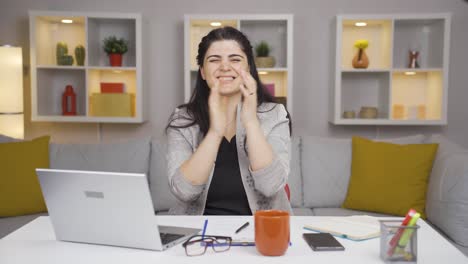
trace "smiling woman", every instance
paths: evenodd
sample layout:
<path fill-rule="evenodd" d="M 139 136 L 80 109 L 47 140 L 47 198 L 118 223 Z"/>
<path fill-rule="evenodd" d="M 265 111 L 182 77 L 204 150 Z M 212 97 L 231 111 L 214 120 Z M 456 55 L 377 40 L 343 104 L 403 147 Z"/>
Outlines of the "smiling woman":
<path fill-rule="evenodd" d="M 207 214 L 250 215 L 257 210 L 274 209 L 292 211 L 284 189 L 289 171 L 290 120 L 289 115 L 283 105 L 274 103 L 272 97 L 265 92 L 254 63 L 252 47 L 249 41 L 243 33 L 232 27 L 222 27 L 214 30 L 204 37 L 198 47 L 197 63 L 199 67 L 195 89 L 189 102 L 178 107 L 171 117 L 166 130 L 168 137 L 168 173 L 171 190 L 179 201 L 178 205 L 169 212 L 173 214 Z"/>
<path fill-rule="evenodd" d="M 213 43 L 208 50 L 204 64 L 200 72 L 203 79 L 208 83 L 208 87 L 212 87 L 218 85 L 220 94 L 224 96 L 232 95 L 239 92 L 239 88 L 241 79 L 240 72 L 243 70 L 248 70 L 248 64 L 246 56 L 236 41 L 230 40 L 223 41 L 218 41 Z"/>

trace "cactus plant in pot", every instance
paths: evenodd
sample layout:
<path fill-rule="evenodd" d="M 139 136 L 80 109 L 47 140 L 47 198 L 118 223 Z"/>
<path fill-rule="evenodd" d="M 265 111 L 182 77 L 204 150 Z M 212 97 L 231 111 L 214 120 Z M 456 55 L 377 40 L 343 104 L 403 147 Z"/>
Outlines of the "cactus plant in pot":
<path fill-rule="evenodd" d="M 75 56 L 76 62 L 78 66 L 84 66 L 85 56 L 85 49 L 83 45 L 79 45 L 75 47 Z"/>
<path fill-rule="evenodd" d="M 116 36 L 109 36 L 103 40 L 103 45 L 104 51 L 108 54 L 110 61 L 110 65 L 113 66 L 122 66 L 122 55 L 126 53 L 128 50 L 128 41 L 123 38 L 118 39 Z"/>
<path fill-rule="evenodd" d="M 74 60 L 73 61 L 73 56 L 69 55 L 68 54 L 68 45 L 64 42 L 60 41 L 62 42 L 58 42 L 56 46 L 56 59 L 57 65 L 64 65 L 68 66 L 73 64 Z"/>
<path fill-rule="evenodd" d="M 269 45 L 266 41 L 261 41 L 260 43 L 255 46 L 256 55 L 255 59 L 255 63 L 258 68 L 269 68 L 274 67 L 276 62 L 274 57 L 269 55 L 271 49 Z"/>

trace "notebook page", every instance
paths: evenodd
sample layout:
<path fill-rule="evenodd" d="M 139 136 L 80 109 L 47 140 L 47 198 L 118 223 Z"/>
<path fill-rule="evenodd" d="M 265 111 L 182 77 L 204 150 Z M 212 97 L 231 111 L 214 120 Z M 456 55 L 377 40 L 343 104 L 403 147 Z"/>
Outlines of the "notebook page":
<path fill-rule="evenodd" d="M 232 237 L 233 241 L 237 241 L 254 242 L 254 224 L 253 220 L 248 220 L 249 225 L 236 234 L 235 231 L 247 221 L 243 220 L 225 218 L 221 217 L 211 218 L 208 222 L 205 234 L 208 235 L 229 236 Z"/>
<path fill-rule="evenodd" d="M 322 232 L 328 232 L 340 236 L 345 235 L 351 239 L 364 239 L 378 236 L 380 229 L 379 223 L 377 219 L 373 217 L 367 216 L 360 216 L 356 217 L 352 216 L 350 217 L 335 217 L 324 220 L 317 221 L 307 225 L 304 227 L 314 230 Z"/>

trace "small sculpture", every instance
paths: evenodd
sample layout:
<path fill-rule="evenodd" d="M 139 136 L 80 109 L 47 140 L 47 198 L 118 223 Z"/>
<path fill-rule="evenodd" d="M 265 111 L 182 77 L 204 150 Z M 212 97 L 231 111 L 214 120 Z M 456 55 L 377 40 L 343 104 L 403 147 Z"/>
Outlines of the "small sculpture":
<path fill-rule="evenodd" d="M 417 60 L 419 55 L 419 51 L 411 50 L 409 52 L 409 61 L 408 68 L 419 68 L 419 64 Z"/>

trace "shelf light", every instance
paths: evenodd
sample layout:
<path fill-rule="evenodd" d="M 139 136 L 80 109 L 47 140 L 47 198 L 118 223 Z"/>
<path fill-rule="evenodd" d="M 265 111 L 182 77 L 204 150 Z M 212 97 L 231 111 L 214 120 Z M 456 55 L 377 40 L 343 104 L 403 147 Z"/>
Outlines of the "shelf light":
<path fill-rule="evenodd" d="M 412 71 L 407 71 L 403 74 L 408 75 L 416 75 L 416 72 Z"/>
<path fill-rule="evenodd" d="M 266 71 L 259 71 L 258 74 L 261 75 L 266 75 L 269 73 Z"/>
<path fill-rule="evenodd" d="M 211 22 L 210 25 L 213 27 L 218 27 L 222 25 L 222 23 L 217 21 L 213 21 L 215 22 Z"/>
<path fill-rule="evenodd" d="M 363 27 L 367 26 L 367 23 L 365 22 L 357 22 L 356 21 L 355 26 L 359 27 Z"/>
<path fill-rule="evenodd" d="M 66 24 L 70 24 L 73 23 L 73 20 L 69 19 L 62 19 L 61 22 Z"/>
<path fill-rule="evenodd" d="M 113 70 L 113 72 L 118 74 L 123 72 L 121 71 L 123 70 Z"/>

